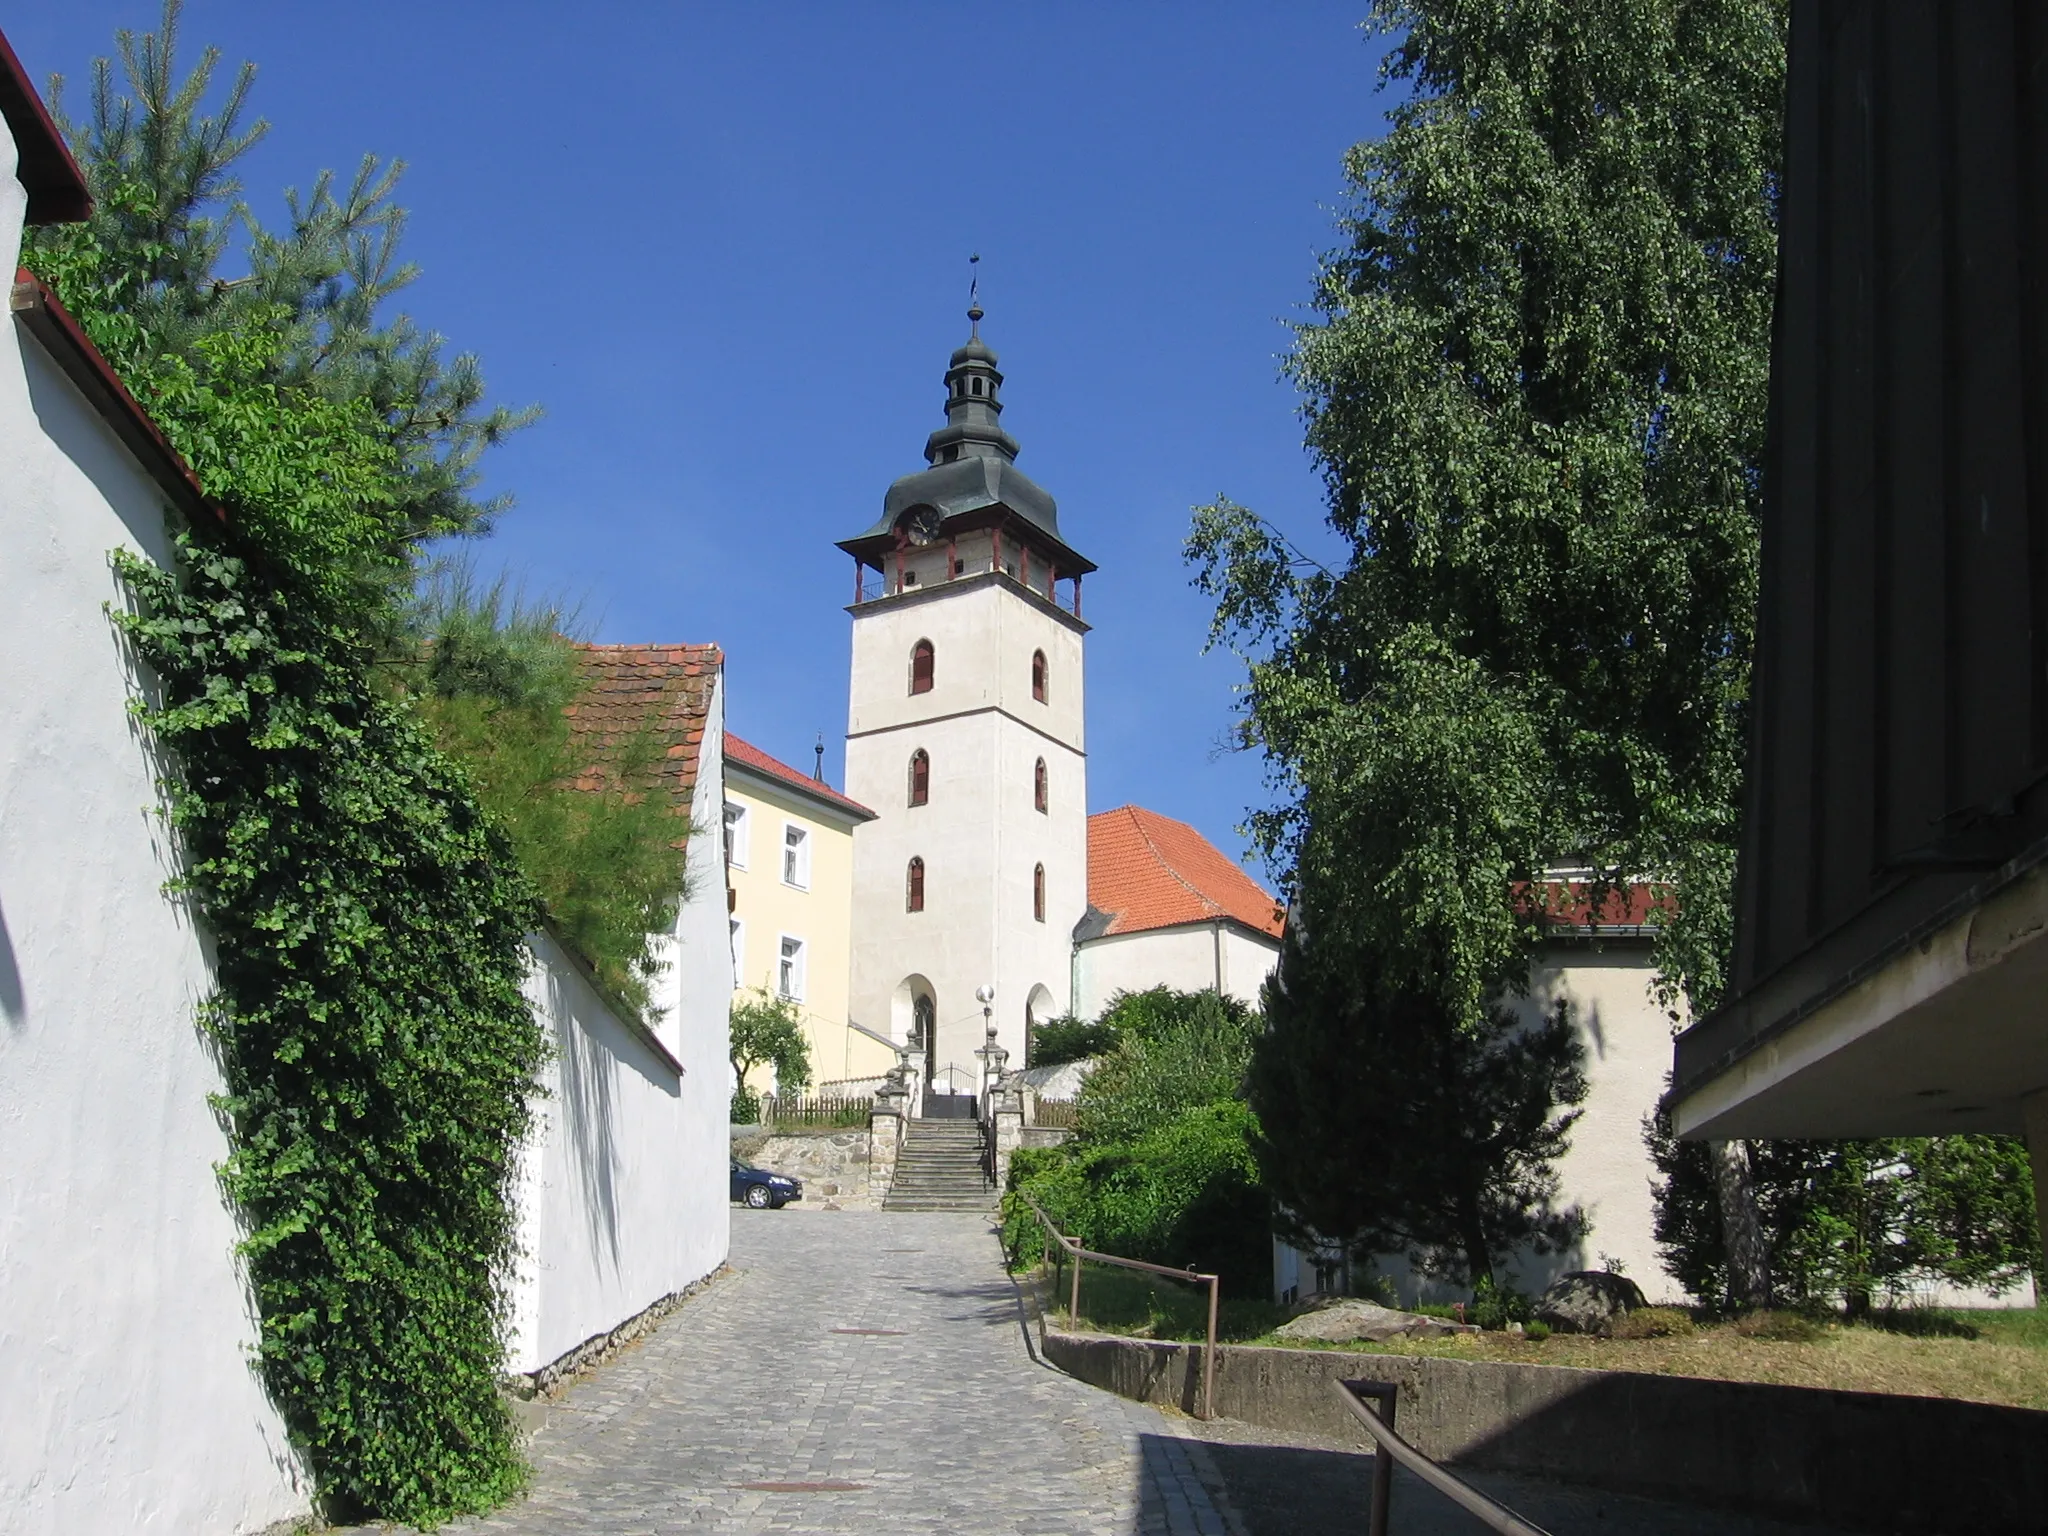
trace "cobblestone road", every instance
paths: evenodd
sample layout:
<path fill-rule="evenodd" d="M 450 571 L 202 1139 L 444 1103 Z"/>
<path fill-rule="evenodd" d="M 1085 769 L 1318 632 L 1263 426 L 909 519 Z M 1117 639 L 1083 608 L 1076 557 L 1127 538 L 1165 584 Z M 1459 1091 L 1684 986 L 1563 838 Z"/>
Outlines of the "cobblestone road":
<path fill-rule="evenodd" d="M 1237 1536 L 1207 1449 L 1155 1411 L 1095 1390 L 1035 1361 L 986 1219 L 958 1215 L 734 1211 L 731 1274 L 677 1310 L 645 1339 L 561 1393 L 530 1446 L 536 1477 L 529 1497 L 488 1518 L 459 1522 L 450 1531 L 648 1536 L 675 1531 L 830 1533 L 1086 1533 L 1090 1536 Z M 776 1489 L 773 1484 L 842 1484 L 838 1489 Z"/>
<path fill-rule="evenodd" d="M 683 1531 L 995 1536 L 1326 1536 L 1362 1530 L 1371 1462 L 1356 1447 L 1224 1422 L 1200 1426 L 1096 1390 L 1039 1363 L 985 1218 L 896 1212 L 734 1212 L 731 1273 L 683 1305 L 648 1336 L 560 1393 L 529 1446 L 536 1476 L 529 1496 L 494 1515 L 445 1528 L 469 1536 L 654 1536 Z M 1472 1480 L 1549 1530 L 1623 1536 L 1840 1536 L 1487 1473 Z M 1406 1536 L 1475 1536 L 1480 1524 L 1404 1473 L 1396 1475 L 1394 1526 Z"/>

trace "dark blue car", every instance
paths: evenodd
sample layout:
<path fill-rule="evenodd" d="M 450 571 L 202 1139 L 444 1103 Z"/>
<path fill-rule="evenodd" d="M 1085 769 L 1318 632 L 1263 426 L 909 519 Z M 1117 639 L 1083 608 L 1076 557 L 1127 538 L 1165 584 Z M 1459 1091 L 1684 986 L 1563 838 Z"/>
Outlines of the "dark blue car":
<path fill-rule="evenodd" d="M 785 1175 L 751 1167 L 735 1160 L 730 1163 L 730 1198 L 757 1209 L 779 1208 L 788 1202 L 801 1199 L 801 1183 Z"/>

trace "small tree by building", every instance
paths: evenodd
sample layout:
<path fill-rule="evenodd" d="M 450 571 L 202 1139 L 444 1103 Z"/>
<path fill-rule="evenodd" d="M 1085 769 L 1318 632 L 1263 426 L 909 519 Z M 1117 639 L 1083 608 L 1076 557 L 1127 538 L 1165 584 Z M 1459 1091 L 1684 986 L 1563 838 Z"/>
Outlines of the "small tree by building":
<path fill-rule="evenodd" d="M 1523 1244 L 1553 1252 L 1582 1231 L 1578 1212 L 1553 1208 L 1559 1185 L 1555 1169 L 1587 1087 L 1577 1037 L 1562 1007 L 1536 1028 L 1496 1006 L 1472 1024 L 1424 988 L 1375 976 L 1368 951 L 1345 946 L 1320 954 L 1295 926 L 1265 992 L 1266 1031 L 1255 1045 L 1250 1072 L 1250 1101 L 1259 1118 L 1258 1159 L 1281 1233 L 1305 1248 L 1338 1243 L 1361 1255 L 1416 1253 L 1431 1267 L 1465 1275 L 1477 1289 L 1490 1282 L 1496 1264 Z"/>
<path fill-rule="evenodd" d="M 730 1118 L 737 1124 L 755 1123 L 761 1110 L 758 1096 L 748 1087 L 747 1077 L 757 1066 L 772 1065 L 779 1093 L 801 1088 L 811 1080 L 809 1046 L 802 1029 L 800 1012 L 795 1002 L 761 990 L 734 1004 L 729 1023 L 729 1057 L 736 1077 Z"/>

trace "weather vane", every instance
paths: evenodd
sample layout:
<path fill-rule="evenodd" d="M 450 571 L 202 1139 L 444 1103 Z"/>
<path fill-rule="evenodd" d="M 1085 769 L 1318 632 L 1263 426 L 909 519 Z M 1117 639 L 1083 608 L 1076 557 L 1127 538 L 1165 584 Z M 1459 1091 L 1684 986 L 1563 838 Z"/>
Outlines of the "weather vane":
<path fill-rule="evenodd" d="M 978 322 L 983 316 L 983 312 L 978 302 L 978 265 L 981 256 L 977 252 L 970 255 L 970 304 L 968 313 L 974 334 L 978 336 Z"/>

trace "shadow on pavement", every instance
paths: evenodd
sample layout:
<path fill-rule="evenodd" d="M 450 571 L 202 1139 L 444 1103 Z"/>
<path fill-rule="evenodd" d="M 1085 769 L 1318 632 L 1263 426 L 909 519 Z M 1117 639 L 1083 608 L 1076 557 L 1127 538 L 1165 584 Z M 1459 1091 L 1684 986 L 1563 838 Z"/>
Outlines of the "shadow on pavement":
<path fill-rule="evenodd" d="M 1247 1536 L 1308 1536 L 1312 1533 L 1365 1531 L 1373 1462 L 1370 1454 L 1325 1448 L 1219 1441 L 1205 1432 L 1201 1438 Z M 1609 1536 L 1840 1536 L 1841 1532 L 1508 1475 L 1460 1469 L 1466 1481 L 1536 1525 L 1563 1536 L 1594 1530 Z M 1390 1528 L 1400 1536 L 1485 1536 L 1482 1523 L 1409 1474 L 1396 1471 Z"/>

